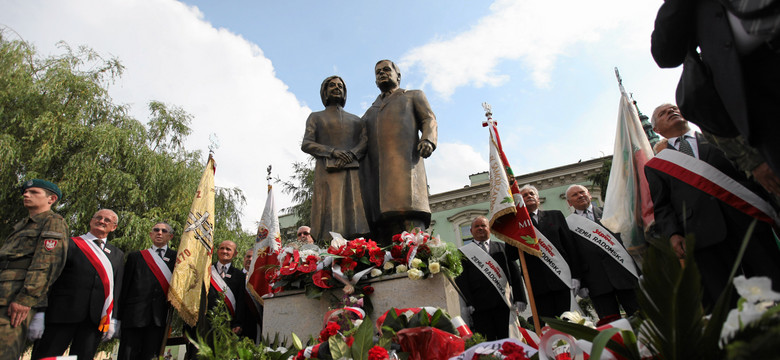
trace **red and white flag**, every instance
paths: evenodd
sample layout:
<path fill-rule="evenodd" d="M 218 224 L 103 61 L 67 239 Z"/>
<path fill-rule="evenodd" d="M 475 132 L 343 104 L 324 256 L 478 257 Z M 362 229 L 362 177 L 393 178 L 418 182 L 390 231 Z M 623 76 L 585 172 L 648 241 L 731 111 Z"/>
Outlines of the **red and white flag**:
<path fill-rule="evenodd" d="M 636 109 L 622 85 L 619 84 L 621 96 L 618 114 L 618 121 L 615 138 L 613 159 L 601 221 L 602 225 L 614 233 L 620 233 L 625 247 L 629 252 L 645 243 L 644 233 L 654 220 L 653 206 L 647 181 L 644 175 L 644 166 L 653 156 L 653 152 L 639 119 Z"/>
<path fill-rule="evenodd" d="M 490 150 L 490 216 L 489 220 L 491 231 L 499 239 L 535 256 L 541 256 L 538 240 L 528 212 L 520 193 L 518 184 L 502 148 L 496 125 L 492 119 L 489 107 L 486 106 L 488 120 L 482 125 L 488 127 L 490 134 L 489 144 Z"/>
<path fill-rule="evenodd" d="M 263 303 L 262 298 L 270 296 L 275 292 L 272 288 L 271 282 L 280 265 L 278 258 L 281 248 L 280 229 L 277 210 L 275 205 L 273 193 L 271 184 L 269 185 L 267 200 L 258 228 L 257 236 L 255 242 L 252 261 L 247 277 L 247 290 L 258 302 Z"/>

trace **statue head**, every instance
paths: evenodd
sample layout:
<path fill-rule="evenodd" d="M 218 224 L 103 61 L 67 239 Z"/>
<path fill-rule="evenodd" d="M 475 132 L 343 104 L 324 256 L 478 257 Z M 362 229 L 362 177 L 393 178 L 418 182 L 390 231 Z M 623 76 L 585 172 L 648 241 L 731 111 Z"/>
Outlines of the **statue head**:
<path fill-rule="evenodd" d="M 376 84 L 382 93 L 400 86 L 401 77 L 401 73 L 397 66 L 392 61 L 384 59 L 376 63 L 375 68 Z"/>
<path fill-rule="evenodd" d="M 343 79 L 335 75 L 327 78 L 321 83 L 320 94 L 323 105 L 327 106 L 334 103 L 344 107 L 346 102 L 347 90 L 346 85 L 343 80 Z"/>

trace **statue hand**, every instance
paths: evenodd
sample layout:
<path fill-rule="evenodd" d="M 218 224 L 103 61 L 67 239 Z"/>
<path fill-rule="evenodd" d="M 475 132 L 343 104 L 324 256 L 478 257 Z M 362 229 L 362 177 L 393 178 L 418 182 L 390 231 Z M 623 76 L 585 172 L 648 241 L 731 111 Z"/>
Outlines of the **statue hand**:
<path fill-rule="evenodd" d="M 333 153 L 333 157 L 340 161 L 341 162 L 345 165 L 351 162 L 352 158 L 349 151 L 341 150 L 334 150 Z"/>
<path fill-rule="evenodd" d="M 424 158 L 428 158 L 432 153 L 434 149 L 432 143 L 426 140 L 422 140 L 418 143 L 417 148 L 417 150 L 420 156 Z"/>

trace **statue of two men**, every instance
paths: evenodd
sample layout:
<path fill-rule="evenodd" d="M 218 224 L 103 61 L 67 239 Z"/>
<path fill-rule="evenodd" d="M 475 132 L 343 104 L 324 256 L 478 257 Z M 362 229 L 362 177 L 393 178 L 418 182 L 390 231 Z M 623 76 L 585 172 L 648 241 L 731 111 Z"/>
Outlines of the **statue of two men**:
<path fill-rule="evenodd" d="M 393 235 L 415 228 L 427 229 L 431 219 L 426 175 L 423 159 L 429 157 L 436 148 L 437 136 L 437 123 L 426 97 L 421 90 L 408 90 L 400 88 L 401 73 L 391 60 L 381 60 L 375 66 L 375 80 L 381 93 L 361 119 L 342 110 L 347 90 L 339 77 L 331 77 L 323 81 L 323 89 L 336 78 L 343 87 L 344 101 L 331 109 L 323 94 L 324 111 L 312 113 L 308 120 L 302 149 L 316 158 L 312 219 L 313 233 L 322 235 L 324 231 L 340 232 L 347 238 L 358 234 L 349 231 L 366 229 L 351 225 L 367 221 L 373 239 L 381 244 L 390 244 Z M 334 188 L 338 188 L 339 199 L 334 198 Z M 332 172 L 327 172 L 328 164 L 332 164 Z M 364 212 L 357 211 L 358 206 L 363 206 Z M 330 176 L 334 173 L 344 173 L 337 176 Z"/>

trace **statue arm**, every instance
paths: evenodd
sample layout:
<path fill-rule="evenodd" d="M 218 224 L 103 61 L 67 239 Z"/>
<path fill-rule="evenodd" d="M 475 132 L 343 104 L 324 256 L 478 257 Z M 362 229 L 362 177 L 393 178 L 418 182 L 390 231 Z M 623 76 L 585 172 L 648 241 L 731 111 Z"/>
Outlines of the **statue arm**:
<path fill-rule="evenodd" d="M 420 141 L 428 141 L 435 151 L 437 144 L 437 122 L 435 116 L 425 95 L 422 91 L 414 91 L 413 100 L 415 118 L 418 128 L 422 133 Z"/>
<path fill-rule="evenodd" d="M 317 117 L 312 113 L 307 120 L 303 140 L 301 146 L 301 150 L 317 158 L 329 158 L 333 156 L 334 148 L 326 145 L 320 144 L 316 142 L 317 124 Z"/>

